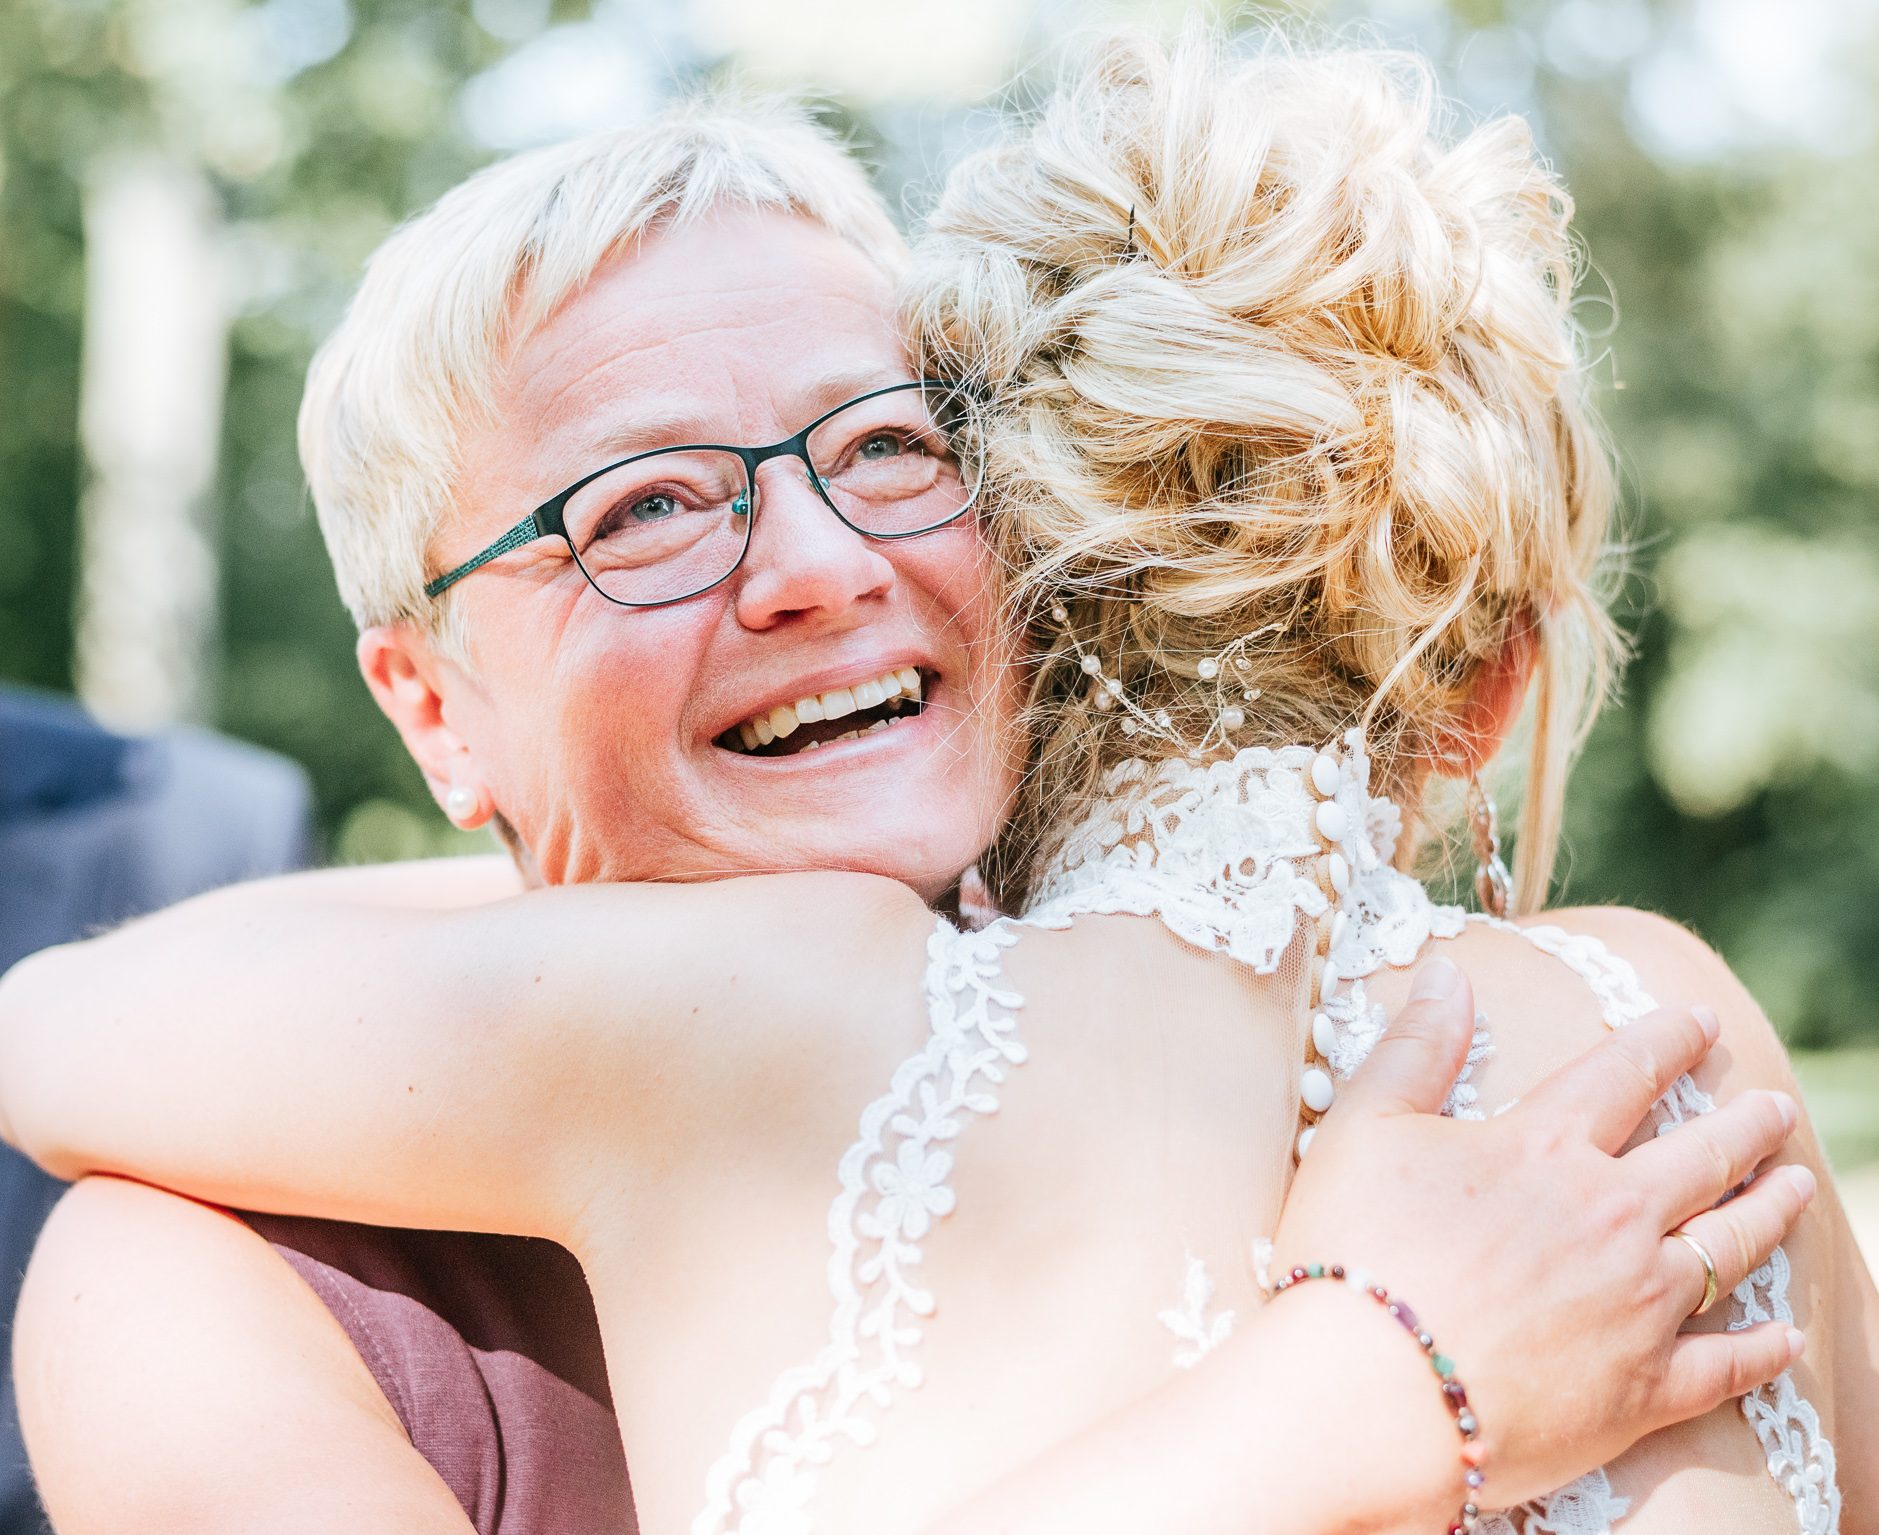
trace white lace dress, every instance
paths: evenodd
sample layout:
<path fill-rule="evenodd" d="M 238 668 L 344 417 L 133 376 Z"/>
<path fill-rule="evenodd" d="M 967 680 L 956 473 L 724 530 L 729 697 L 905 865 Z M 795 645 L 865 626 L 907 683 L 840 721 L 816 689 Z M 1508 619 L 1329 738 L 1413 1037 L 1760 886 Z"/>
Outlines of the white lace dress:
<path fill-rule="evenodd" d="M 1181 939 L 1273 976 L 1292 953 L 1300 923 L 1329 919 L 1328 978 L 1313 1035 L 1334 1076 L 1349 1076 L 1382 1035 L 1384 1016 L 1365 996 L 1364 980 L 1383 967 L 1411 966 L 1431 938 L 1457 935 L 1474 916 L 1434 903 L 1420 884 L 1391 866 L 1402 823 L 1396 806 L 1370 794 L 1362 742 L 1353 735 L 1342 752 L 1254 748 L 1212 765 L 1123 763 L 1108 774 L 1099 808 L 1061 836 L 1026 916 L 964 932 L 941 920 L 930 939 L 925 984 L 931 1027 L 925 1047 L 896 1070 L 886 1093 L 867 1107 L 838 1171 L 839 1190 L 829 1212 L 830 1338 L 815 1358 L 779 1377 L 765 1402 L 744 1417 L 708 1477 L 707 1502 L 692 1535 L 810 1535 L 818 1471 L 838 1451 L 872 1443 L 882 1414 L 923 1379 L 918 1355 L 934 1299 L 921 1283 L 922 1243 L 934 1221 L 954 1212 L 951 1144 L 975 1117 L 995 1112 L 1006 1073 L 1028 1059 L 1017 1028 L 1022 999 L 1002 978 L 1004 952 L 1030 927 L 1060 928 L 1085 913 L 1154 916 Z M 1741 1402 L 1773 1480 L 1791 1498 L 1800 1535 L 1836 1535 L 1840 1505 L 1832 1451 L 1815 1412 L 1786 1373 Z M 1655 1008 L 1630 965 L 1594 940 L 1555 928 L 1495 923 L 1557 959 L 1592 987 L 1608 1027 L 1622 1027 Z M 1606 1535 L 1628 1510 L 1600 1470 L 1532 1504 L 1482 1518 L 1483 1535 Z M 1231 1333 L 1232 1313 L 1209 1314 L 1213 1285 L 1202 1264 L 1190 1259 L 1180 1302 L 1157 1319 L 1174 1336 L 1174 1363 L 1191 1366 Z M 1780 1249 L 1730 1296 L 1730 1327 L 1791 1318 L 1788 1259 Z M 1660 1129 L 1715 1107 L 1686 1075 L 1655 1107 Z M 1479 1118 L 1469 1074 L 1490 1049 L 1481 1030 L 1446 1111 Z"/>

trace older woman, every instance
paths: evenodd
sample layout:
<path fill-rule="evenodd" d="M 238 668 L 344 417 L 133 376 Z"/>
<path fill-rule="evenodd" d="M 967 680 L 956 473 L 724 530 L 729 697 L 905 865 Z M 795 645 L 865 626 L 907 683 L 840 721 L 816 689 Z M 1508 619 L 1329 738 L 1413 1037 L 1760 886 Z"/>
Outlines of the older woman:
<path fill-rule="evenodd" d="M 683 1517 L 700 1455 L 735 1400 L 810 1337 L 821 1257 L 785 1233 L 784 1209 L 826 1197 L 825 1143 L 844 1140 L 870 1084 L 927 1020 L 904 988 L 926 942 L 904 892 L 941 900 L 994 832 L 1012 789 L 1013 676 L 969 499 L 934 480 L 888 515 L 853 476 L 874 459 L 933 458 L 933 412 L 891 325 L 892 236 L 858 186 L 809 135 L 719 120 L 522 159 L 478 180 L 389 245 L 308 391 L 307 459 L 342 585 L 360 616 L 366 678 L 455 820 L 502 823 L 549 885 L 843 867 L 900 884 L 801 876 L 659 889 L 556 890 L 486 906 L 516 886 L 485 869 L 337 876 L 204 906 L 32 966 L 8 984 L 6 1101 L 14 1132 L 65 1171 L 127 1169 L 198 1193 L 342 1216 L 541 1232 L 576 1245 L 598 1283 L 612 1382 L 655 1524 Z M 1658 1147 L 1610 1161 L 1638 1108 L 1585 1112 L 1582 1153 L 1540 1169 L 1536 1149 L 1559 1141 L 1536 1104 L 1474 1129 L 1468 1155 L 1503 1168 L 1481 1253 L 1524 1237 L 1519 1266 L 1469 1265 L 1442 1286 L 1432 1247 L 1347 1233 L 1371 1263 L 1410 1271 L 1475 1372 L 1501 1487 L 1535 1491 L 1792 1358 L 1785 1329 L 1666 1345 L 1665 1319 L 1692 1307 L 1686 1251 L 1662 1232 L 1711 1203 L 1786 1132 L 1778 1100 L 1757 1096 Z M 929 1518 L 988 1478 L 1062 1475 L 1052 1442 L 1110 1443 L 1095 1419 L 1114 1409 L 1161 1452 L 1084 1488 L 1083 1529 L 1153 1504 L 1167 1529 L 1258 1511 L 1274 1528 L 1416 1527 L 1444 1504 L 1452 1477 L 1429 1451 L 1445 1427 L 1425 1380 L 1375 1338 L 1310 1302 L 1247 1325 L 1207 1368 L 1132 1407 L 1142 1381 L 1117 1379 L 882 1494 L 851 1486 L 848 1516 L 866 1525 Z M 1768 1179 L 1705 1227 L 1733 1284 L 1806 1200 L 1802 1185 Z M 1538 1354 L 1565 1365 L 1590 1324 L 1614 1342 L 1556 1416 L 1557 1386 L 1532 1394 L 1534 1343 L 1570 1314 L 1578 1334 Z M 318 1169 L 276 1148 L 280 1108 L 259 1087 L 285 1074 L 335 1154 Z M 110 1499 L 56 1443 L 49 1454 L 73 1528 L 105 1525 Z M 1693 1027 L 1641 1036 L 1655 1091 L 1701 1053 Z M 1191 976 L 1190 1004 L 1230 1035 L 1242 997 L 1220 971 Z M 1366 1450 L 1358 1469 L 1308 1428 L 1307 1402 L 1335 1411 Z M 1302 1395 L 1245 1418 L 1260 1365 L 1287 1367 Z M 1402 1153 L 1400 1115 L 1349 1119 L 1386 1168 Z M 902 1170 L 904 1210 L 946 1213 L 926 1165 Z M 1412 1158 L 1425 1180 L 1469 1128 L 1444 1125 Z M 1270 1216 L 1281 1179 L 1254 1159 L 1239 1171 Z M 651 557 L 603 558 L 621 530 L 647 529 Z M 1202 1423 L 1231 1426 L 1241 1456 L 1180 1435 Z M 672 525 L 705 507 L 722 513 L 697 540 Z M 218 968 L 213 1007 L 177 980 Z M 58 1267 L 34 1280 L 52 1326 Z M 1423 1193 L 1437 1221 L 1472 1202 Z M 192 1124 L 171 1117 L 193 1092 L 210 1104 Z M 1584 1102 L 1585 1078 L 1538 1097 Z M 1533 1219 L 1547 1185 L 1567 1203 Z"/>

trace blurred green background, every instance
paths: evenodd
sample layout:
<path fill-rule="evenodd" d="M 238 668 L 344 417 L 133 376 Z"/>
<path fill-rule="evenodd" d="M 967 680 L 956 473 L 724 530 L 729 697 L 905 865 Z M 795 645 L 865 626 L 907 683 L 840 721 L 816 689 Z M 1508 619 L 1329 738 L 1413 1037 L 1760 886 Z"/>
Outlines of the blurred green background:
<path fill-rule="evenodd" d="M 1524 111 L 1575 191 L 1590 265 L 1583 300 L 1606 411 L 1624 459 L 1627 572 L 1619 605 L 1639 647 L 1619 706 L 1607 712 L 1574 783 L 1561 899 L 1647 906 L 1688 922 L 1735 964 L 1795 1047 L 1842 1166 L 1879 1152 L 1879 595 L 1879 3 L 1832 0 L 1378 0 L 1284 12 L 1423 48 L 1469 112 Z M 295 457 L 292 423 L 309 350 L 333 323 L 367 253 L 393 224 L 496 153 L 634 118 L 686 83 L 735 69 L 814 94 L 868 156 L 896 204 L 914 213 L 1019 70 L 1045 79 L 1053 52 L 1081 26 L 1118 18 L 1165 26 L 1197 6 L 988 0 L 893 9 L 863 0 L 594 0 L 5 0 L 0 6 L 0 677 L 109 698 L 109 645 L 88 661 L 74 635 L 140 600 L 132 582 L 86 593 L 79 506 L 100 469 L 80 429 L 82 392 L 113 371 L 112 339 L 88 307 L 88 227 L 111 167 L 159 161 L 205 190 L 209 258 L 199 273 L 227 335 L 214 463 L 191 512 L 205 559 L 198 639 L 170 662 L 189 674 L 175 710 L 296 757 L 311 771 L 331 857 L 393 858 L 457 845 L 362 688 Z M 1231 26 L 1252 14 L 1198 7 Z"/>

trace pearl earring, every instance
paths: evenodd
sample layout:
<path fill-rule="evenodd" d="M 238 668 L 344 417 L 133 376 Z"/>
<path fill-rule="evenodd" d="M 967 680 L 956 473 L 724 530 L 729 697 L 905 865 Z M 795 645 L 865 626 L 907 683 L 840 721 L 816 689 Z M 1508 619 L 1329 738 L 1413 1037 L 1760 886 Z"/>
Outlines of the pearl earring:
<path fill-rule="evenodd" d="M 444 807 L 447 818 L 460 827 L 464 827 L 477 813 L 479 806 L 478 797 L 474 791 L 462 785 L 453 785 L 446 794 Z"/>

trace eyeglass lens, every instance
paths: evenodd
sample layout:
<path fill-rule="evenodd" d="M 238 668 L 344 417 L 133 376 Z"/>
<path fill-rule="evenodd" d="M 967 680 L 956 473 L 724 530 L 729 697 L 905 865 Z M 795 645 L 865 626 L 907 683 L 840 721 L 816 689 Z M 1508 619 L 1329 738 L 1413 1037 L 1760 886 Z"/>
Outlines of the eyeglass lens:
<path fill-rule="evenodd" d="M 741 456 L 719 449 L 683 448 L 642 456 L 588 482 L 564 504 L 564 527 L 585 575 L 602 594 L 621 604 L 669 602 L 702 591 L 727 576 L 743 557 L 750 536 L 753 487 Z M 818 490 L 828 505 L 857 532 L 890 539 L 930 531 L 960 516 L 976 495 L 976 475 L 962 465 L 955 444 L 965 412 L 958 391 L 932 386 L 915 386 L 855 401 L 816 426 L 806 445 Z"/>

